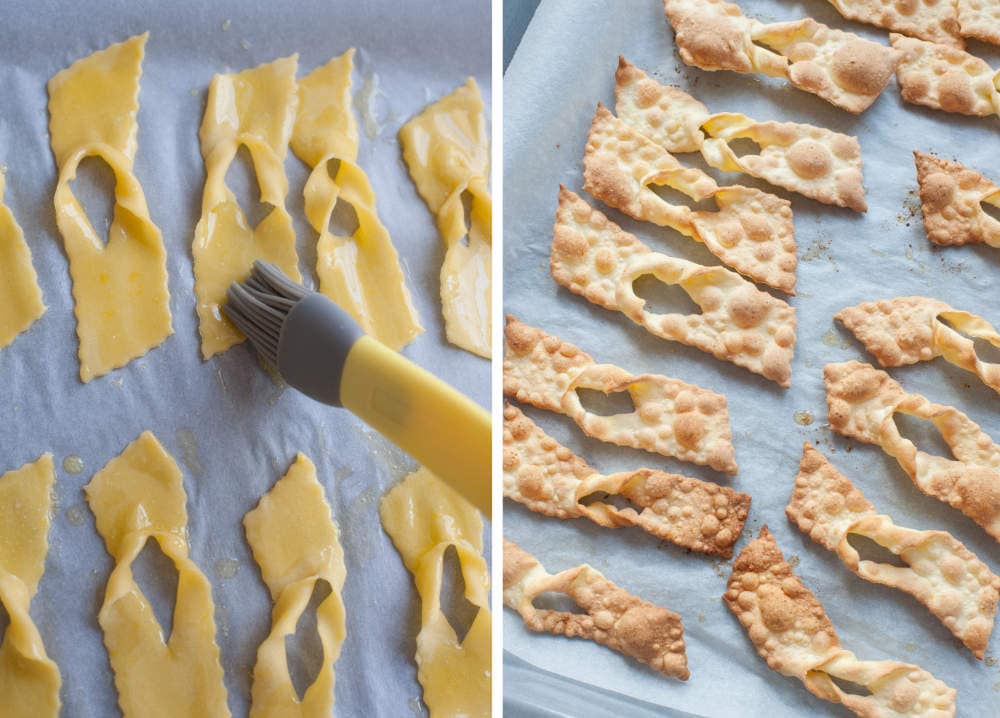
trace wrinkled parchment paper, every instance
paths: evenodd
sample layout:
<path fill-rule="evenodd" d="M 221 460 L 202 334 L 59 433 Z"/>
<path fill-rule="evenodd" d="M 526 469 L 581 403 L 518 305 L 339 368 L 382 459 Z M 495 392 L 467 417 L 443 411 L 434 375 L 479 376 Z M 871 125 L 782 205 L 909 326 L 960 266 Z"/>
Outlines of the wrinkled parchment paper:
<path fill-rule="evenodd" d="M 119 2 L 6 3 L 0 30 L 0 162 L 7 167 L 7 201 L 25 231 L 49 311 L 0 355 L 0 473 L 52 451 L 57 462 L 56 505 L 45 574 L 31 608 L 49 653 L 62 670 L 63 715 L 84 718 L 119 715 L 112 676 L 96 618 L 111 565 L 81 492 L 90 477 L 145 429 L 152 429 L 185 473 L 192 558 L 212 581 L 219 641 L 233 716 L 246 716 L 257 647 L 270 630 L 271 603 L 244 537 L 241 520 L 302 450 L 315 461 L 344 544 L 348 573 L 344 593 L 348 632 L 336 670 L 336 713 L 343 716 L 424 715 L 413 657 L 420 609 L 414 585 L 377 519 L 378 500 L 415 465 L 411 460 L 346 412 L 318 404 L 270 378 L 245 344 L 205 363 L 200 358 L 194 302 L 190 245 L 200 209 L 204 170 L 197 137 L 209 81 L 215 73 L 238 70 L 300 52 L 300 76 L 353 46 L 358 48 L 353 93 L 361 127 L 360 164 L 371 178 L 381 215 L 400 254 L 425 332 L 403 352 L 485 405 L 489 402 L 489 363 L 445 343 L 438 293 L 443 246 L 429 213 L 409 179 L 395 136 L 402 122 L 473 75 L 490 105 L 490 3 L 466 2 L 448 7 L 436 2 L 209 2 Z M 100 48 L 149 30 L 141 87 L 136 173 L 166 244 L 175 334 L 143 358 L 86 385 L 80 384 L 67 262 L 51 209 L 56 170 L 48 142 L 45 82 L 57 71 Z M 316 235 L 304 220 L 302 194 L 307 169 L 289 152 L 287 203 L 297 225 L 302 272 L 313 283 Z M 68 455 L 82 458 L 83 472 L 73 475 L 61 467 Z"/>
<path fill-rule="evenodd" d="M 903 527 L 947 529 L 999 573 L 1000 549 L 981 529 L 954 509 L 921 494 L 898 466 L 877 447 L 844 440 L 827 430 L 821 367 L 828 362 L 873 358 L 831 317 L 839 309 L 866 300 L 916 294 L 930 295 L 999 323 L 1000 251 L 981 247 L 936 249 L 927 241 L 920 217 L 911 150 L 928 151 L 975 166 L 1000 181 L 1000 119 L 967 118 L 903 105 L 894 80 L 870 111 L 857 118 L 781 81 L 752 76 L 698 71 L 681 63 L 659 0 L 544 0 L 505 76 L 505 310 L 582 347 L 599 361 L 615 363 L 635 373 L 658 372 L 722 392 L 728 397 L 740 473 L 732 479 L 696 466 L 586 438 L 568 418 L 529 408 L 526 412 L 551 434 L 605 473 L 649 466 L 716 481 L 753 495 L 753 504 L 737 552 L 767 523 L 802 581 L 822 600 L 844 646 L 863 659 L 893 659 L 918 664 L 956 689 L 959 716 L 1000 716 L 1000 639 L 995 634 L 985 662 L 977 661 L 925 607 L 899 591 L 865 582 L 796 528 L 784 514 L 805 439 L 813 442 L 883 511 Z M 866 216 L 828 207 L 739 174 L 710 173 L 730 184 L 754 185 L 792 199 L 798 245 L 798 341 L 789 391 L 687 346 L 653 337 L 638 326 L 559 287 L 548 275 L 548 256 L 559 182 L 580 192 L 585 138 L 597 101 L 613 106 L 614 70 L 620 53 L 661 81 L 689 90 L 714 112 L 739 111 L 756 119 L 808 122 L 860 137 L 869 210 Z M 527 633 L 516 613 L 504 610 L 505 649 L 516 659 L 542 669 L 533 675 L 519 662 L 504 672 L 510 715 L 647 715 L 655 705 L 705 717 L 851 715 L 846 709 L 814 698 L 799 682 L 770 671 L 721 599 L 732 563 L 685 552 L 636 529 L 605 530 L 585 520 L 563 521 L 542 517 L 506 499 L 503 533 L 536 555 L 552 573 L 588 560 L 612 580 L 648 600 L 675 610 L 683 617 L 691 677 L 687 683 L 670 680 L 594 643 Z M 1000 398 L 971 375 L 940 361 L 890 371 L 909 390 L 963 410 L 1000 441 Z M 768 23 L 811 15 L 824 23 L 887 42 L 886 32 L 844 20 L 824 1 L 740 0 L 743 11 Z M 719 263 L 708 251 L 673 231 L 637 222 L 597 205 L 654 249 L 706 264 Z M 972 42 L 969 48 L 999 67 L 1000 51 Z M 698 155 L 681 155 L 682 161 L 705 169 Z M 596 691 L 559 680 L 559 675 L 592 685 Z"/>

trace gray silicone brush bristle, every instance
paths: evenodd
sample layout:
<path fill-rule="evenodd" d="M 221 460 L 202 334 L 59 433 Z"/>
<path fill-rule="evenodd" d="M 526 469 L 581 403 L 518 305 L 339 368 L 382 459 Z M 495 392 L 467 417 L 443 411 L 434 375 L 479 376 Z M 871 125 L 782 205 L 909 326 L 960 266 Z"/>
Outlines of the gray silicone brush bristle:
<path fill-rule="evenodd" d="M 257 260 L 253 265 L 250 275 L 243 283 L 232 283 L 227 293 L 227 303 L 223 305 L 222 311 L 250 341 L 257 352 L 273 366 L 278 367 L 278 351 L 282 328 L 291 309 L 310 293 L 307 289 L 288 278 L 278 267 L 270 263 Z"/>

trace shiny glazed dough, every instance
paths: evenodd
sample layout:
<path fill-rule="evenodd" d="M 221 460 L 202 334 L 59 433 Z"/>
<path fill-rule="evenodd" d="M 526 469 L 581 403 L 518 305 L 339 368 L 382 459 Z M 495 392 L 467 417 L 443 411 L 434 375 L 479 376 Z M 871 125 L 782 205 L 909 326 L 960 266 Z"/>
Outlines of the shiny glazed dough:
<path fill-rule="evenodd" d="M 51 78 L 48 84 L 51 144 L 59 172 L 54 200 L 56 218 L 69 260 L 79 340 L 80 376 L 84 382 L 124 365 L 161 343 L 172 331 L 165 251 L 160 231 L 150 218 L 141 186 L 132 171 L 137 145 L 137 119 L 139 84 L 147 32 L 83 58 Z M 70 185 L 82 160 L 97 156 L 109 165 L 115 176 L 114 216 L 106 245 L 94 229 Z"/>
<path fill-rule="evenodd" d="M 0 714 L 7 718 L 57 718 L 60 708 L 59 694 L 61 681 L 58 667 L 47 655 L 40 635 L 29 613 L 29 605 L 43 573 L 47 551 L 54 473 L 52 454 L 45 454 L 35 462 L 0 476 L 0 554 L 0 601 L 10 620 L 0 643 Z"/>
<path fill-rule="evenodd" d="M 151 432 L 147 431 L 97 473 L 85 488 L 87 501 L 96 519 L 96 527 L 115 562 L 98 616 L 104 637 L 124 718 L 217 718 L 230 716 L 218 647 L 215 641 L 214 608 L 210 583 L 188 556 L 186 500 L 181 471 Z M 164 554 L 174 562 L 178 575 L 172 630 L 167 641 L 149 602 L 133 578 L 131 567 L 148 540 L 155 540 Z"/>
<path fill-rule="evenodd" d="M 358 133 L 350 92 L 354 50 L 350 49 L 298 81 L 298 111 L 291 139 L 292 151 L 313 169 L 304 189 L 306 216 L 319 235 L 317 250 L 317 271 L 322 292 L 351 314 L 367 333 L 393 349 L 399 350 L 423 331 L 406 284 L 398 256 L 388 233 L 377 214 L 375 196 L 367 176 L 357 163 Z M 338 200 L 352 205 L 359 225 L 351 237 L 337 236 L 330 231 L 330 220 Z M 340 162 L 333 176 L 329 162 Z"/>
<path fill-rule="evenodd" d="M 448 341 L 479 356 L 491 358 L 491 228 L 492 206 L 489 190 L 489 147 L 479 89 L 474 80 L 470 77 L 466 83 L 431 105 L 404 125 L 399 134 L 405 160 L 419 193 L 435 216 L 447 249 L 441 272 L 441 297 Z M 467 191 L 471 198 L 471 208 L 467 225 L 462 198 Z"/>
<path fill-rule="evenodd" d="M 210 84 L 206 109 L 199 135 L 207 172 L 202 205 L 202 215 L 196 227 L 193 248 L 195 288 L 203 357 L 207 359 L 243 341 L 244 337 L 220 312 L 231 282 L 244 280 L 256 258 L 274 263 L 296 282 L 300 281 L 292 220 L 284 205 L 289 186 L 283 167 L 296 114 L 297 100 L 295 77 L 297 54 L 237 73 L 215 75 Z M 241 145 L 249 151 L 261 193 L 260 201 L 272 205 L 273 209 L 256 227 L 250 227 L 234 193 L 225 185 L 225 176 Z"/>
<path fill-rule="evenodd" d="M 412 573 L 421 599 L 421 629 L 417 637 L 418 678 L 423 688 L 423 699 L 432 718 L 475 718 L 491 716 L 491 614 L 489 608 L 489 572 L 482 554 L 482 521 L 478 512 L 462 497 L 424 467 L 408 476 L 382 499 L 380 513 L 383 527 L 390 536 L 408 570 Z M 440 605 L 444 553 L 449 546 L 455 546 L 465 584 L 465 598 L 480 609 L 463 641 L 459 641 Z"/>
<path fill-rule="evenodd" d="M 339 655 L 345 632 L 345 611 L 340 595 L 346 575 L 343 551 L 315 467 L 308 457 L 300 453 L 289 470 L 243 519 L 247 538 L 274 603 L 271 632 L 259 648 L 253 678 L 251 718 L 302 718 L 331 716 L 334 700 L 334 663 Z M 319 580 L 327 582 L 332 592 L 316 607 L 317 628 L 323 648 L 323 662 L 317 677 L 299 701 L 288 668 L 285 638 L 293 634 Z"/>
<path fill-rule="evenodd" d="M 30 250 L 25 242 L 23 234 L 12 213 L 3 203 L 5 184 L 4 174 L 0 171 L 0 267 L 4 268 L 0 276 L 0 348 L 7 346 L 22 332 L 32 325 L 46 310 L 32 263 Z"/>

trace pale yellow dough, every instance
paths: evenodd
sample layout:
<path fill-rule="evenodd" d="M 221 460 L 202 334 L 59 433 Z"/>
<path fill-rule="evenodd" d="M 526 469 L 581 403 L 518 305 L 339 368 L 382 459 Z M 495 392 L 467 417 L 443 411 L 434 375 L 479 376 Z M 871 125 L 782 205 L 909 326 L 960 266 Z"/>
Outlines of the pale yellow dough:
<path fill-rule="evenodd" d="M 475 79 L 469 78 L 466 83 L 431 105 L 404 125 L 399 134 L 405 160 L 418 191 L 436 217 L 439 230 L 446 244 L 446 253 L 440 276 L 442 303 L 448 341 L 479 356 L 491 358 L 491 228 L 492 204 L 489 189 L 489 146 L 481 97 Z M 471 210 L 467 225 L 462 195 L 467 192 L 471 197 Z"/>
<path fill-rule="evenodd" d="M 210 83 L 206 109 L 199 135 L 207 172 L 202 205 L 202 216 L 195 229 L 193 252 L 196 297 L 203 357 L 207 359 L 244 340 L 243 336 L 220 312 L 231 282 L 244 280 L 256 259 L 274 263 L 295 281 L 300 281 L 292 220 L 283 204 L 289 188 L 284 165 L 298 104 L 295 79 L 297 54 L 233 74 L 215 75 Z M 256 227 L 250 227 L 235 195 L 225 184 L 226 173 L 242 145 L 250 152 L 261 193 L 260 201 L 272 205 L 273 209 Z"/>
<path fill-rule="evenodd" d="M 48 548 L 48 536 L 54 479 L 52 454 L 45 454 L 35 462 L 0 476 L 0 555 L 0 601 L 10 620 L 0 645 L 0 714 L 5 718 L 57 718 L 60 710 L 59 692 L 61 683 L 58 667 L 46 654 L 42 639 L 29 613 L 29 604 L 36 591 L 43 572 Z"/>
<path fill-rule="evenodd" d="M 274 603 L 271 632 L 258 649 L 257 665 L 254 670 L 250 717 L 255 718 L 325 718 L 331 715 L 334 701 L 334 663 L 339 655 L 345 632 L 345 611 L 340 595 L 346 575 L 343 551 L 338 539 L 338 532 L 312 462 L 301 452 L 289 470 L 244 518 L 246 535 Z M 285 638 L 295 633 L 298 620 L 308 605 L 318 581 L 327 581 L 332 592 L 316 607 L 317 628 L 323 648 L 323 662 L 317 677 L 299 701 L 288 668 L 285 646 Z"/>
<path fill-rule="evenodd" d="M 48 84 L 51 144 L 59 172 L 54 200 L 56 218 L 70 264 L 79 340 L 80 376 L 84 382 L 122 366 L 161 343 L 172 331 L 165 251 L 160 231 L 149 216 L 143 191 L 132 170 L 137 146 L 138 92 L 147 33 L 92 54 L 52 77 Z M 115 174 L 114 216 L 105 246 L 70 188 L 82 159 L 99 156 Z"/>
<path fill-rule="evenodd" d="M 399 350 L 423 331 L 406 284 L 399 258 L 388 233 L 377 214 L 375 194 L 365 173 L 357 163 L 359 137 L 350 94 L 354 50 L 350 49 L 298 81 L 299 107 L 291 139 L 292 151 L 313 169 L 305 187 L 305 211 L 310 224 L 319 234 L 317 249 L 317 271 L 322 292 L 351 314 L 367 333 L 393 349 Z M 338 200 L 350 204 L 357 216 L 358 228 L 351 237 L 337 236 L 330 231 L 330 219 Z M 340 162 L 335 175 L 331 176 L 330 162 Z"/>
<path fill-rule="evenodd" d="M 98 617 L 103 632 L 124 718 L 217 718 L 230 716 L 218 647 L 215 641 L 214 608 L 210 583 L 188 556 L 186 500 L 181 471 L 152 434 L 147 431 L 96 474 L 85 488 L 87 501 L 95 516 L 97 529 L 115 562 Z M 172 560 L 179 574 L 172 628 L 167 642 L 150 604 L 132 577 L 131 566 L 149 540 L 155 540 L 164 554 Z"/>
<path fill-rule="evenodd" d="M 46 310 L 32 263 L 30 249 L 26 243 L 21 229 L 9 208 L 2 203 L 5 190 L 5 175 L 0 171 L 0 266 L 3 270 L 0 274 L 0 349 L 11 344 L 17 336 L 31 326 Z"/>
<path fill-rule="evenodd" d="M 392 539 L 407 568 L 413 575 L 421 601 L 421 629 L 417 637 L 418 678 L 423 688 L 423 699 L 432 718 L 486 717 L 491 715 L 491 614 L 488 606 L 489 575 L 483 552 L 482 536 L 483 526 L 480 514 L 462 497 L 424 467 L 408 476 L 382 499 L 380 511 L 383 526 Z M 480 609 L 461 644 L 440 605 L 444 553 L 449 546 L 455 546 L 465 584 L 465 598 Z"/>

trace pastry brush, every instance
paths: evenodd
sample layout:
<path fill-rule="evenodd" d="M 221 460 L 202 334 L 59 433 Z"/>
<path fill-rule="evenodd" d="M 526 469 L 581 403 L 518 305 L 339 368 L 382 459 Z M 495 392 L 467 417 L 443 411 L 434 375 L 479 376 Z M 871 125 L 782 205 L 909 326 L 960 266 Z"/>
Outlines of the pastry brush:
<path fill-rule="evenodd" d="M 457 490 L 488 517 L 491 513 L 491 424 L 488 412 L 446 383 L 366 334 L 350 315 L 325 296 L 293 282 L 274 265 L 257 260 L 246 282 L 231 284 L 223 312 L 246 335 L 257 352 L 276 369 L 288 384 L 320 402 L 348 409 Z"/>

